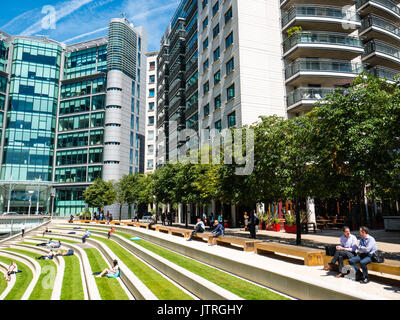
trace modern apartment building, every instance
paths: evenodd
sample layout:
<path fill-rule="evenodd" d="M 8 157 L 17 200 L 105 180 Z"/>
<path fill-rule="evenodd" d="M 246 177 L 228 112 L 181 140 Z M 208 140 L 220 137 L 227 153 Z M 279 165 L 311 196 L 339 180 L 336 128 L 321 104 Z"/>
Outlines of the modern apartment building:
<path fill-rule="evenodd" d="M 158 52 L 152 52 L 146 54 L 147 58 L 147 67 L 146 104 L 146 124 L 145 131 L 146 129 L 145 142 L 145 172 L 153 172 L 157 166 L 155 166 L 156 160 L 156 125 L 157 121 L 156 114 L 157 92 L 157 60 Z"/>
<path fill-rule="evenodd" d="M 398 0 L 251 0 L 182 0 L 161 42 L 161 48 L 158 60 L 159 71 L 158 88 L 158 134 L 165 133 L 158 141 L 157 166 L 175 159 L 176 155 L 200 143 L 192 138 L 199 130 L 202 145 L 210 136 L 228 128 L 252 124 L 261 116 L 275 115 L 292 118 L 303 115 L 311 110 L 317 101 L 336 88 L 349 86 L 356 76 L 364 70 L 390 81 L 400 72 L 400 9 Z M 233 207 L 230 219 L 235 222 L 235 213 Z M 193 129 L 183 135 L 178 135 L 185 129 Z M 213 204 L 212 212 L 219 211 Z M 181 82 L 184 73 L 185 84 Z"/>
<path fill-rule="evenodd" d="M 125 174 L 144 171 L 146 68 L 147 34 L 142 28 L 135 28 L 125 19 L 112 19 L 109 24 L 109 35 L 105 37 L 72 45 L 68 45 L 44 38 L 13 36 L 2 33 L 0 43 L 1 113 L 1 198 L 0 211 L 16 211 L 22 213 L 46 212 L 61 216 L 75 215 L 84 210 L 83 191 L 99 177 L 107 181 L 118 180 Z M 119 209 L 109 206 L 110 212 L 116 216 Z M 129 214 L 126 207 L 123 214 Z"/>

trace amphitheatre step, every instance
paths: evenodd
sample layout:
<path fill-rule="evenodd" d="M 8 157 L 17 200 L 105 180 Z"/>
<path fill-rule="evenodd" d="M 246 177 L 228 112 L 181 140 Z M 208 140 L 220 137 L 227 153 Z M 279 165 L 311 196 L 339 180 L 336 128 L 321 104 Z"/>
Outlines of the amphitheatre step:
<path fill-rule="evenodd" d="M 6 251 L 2 249 L 0 252 L 0 257 L 3 257 L 13 261 L 16 261 L 17 265 L 21 263 L 26 267 L 24 272 L 32 272 L 32 279 L 29 284 L 24 291 L 23 295 L 19 300 L 28 300 L 36 285 L 39 278 L 41 272 L 41 268 L 38 262 L 30 258 L 18 253 Z M 22 269 L 20 266 L 18 270 Z"/>
<path fill-rule="evenodd" d="M 305 272 L 301 273 L 296 272 L 297 267 L 293 268 L 290 264 L 250 253 L 240 252 L 232 249 L 220 247 L 208 248 L 206 244 L 198 242 L 194 243 L 188 243 L 182 238 L 161 233 L 155 231 L 132 227 L 114 226 L 115 231 L 121 231 L 184 255 L 235 275 L 259 284 L 298 299 L 311 300 L 315 299 L 320 300 L 335 300 L 340 299 L 347 300 L 359 299 L 371 300 L 382 299 L 382 297 L 371 291 L 371 292 L 360 290 L 344 290 L 339 284 L 308 276 Z M 111 228 L 93 224 L 98 229 L 104 229 L 108 230 Z M 87 229 L 90 225 L 86 224 L 73 224 Z M 58 222 L 57 226 L 68 226 L 68 224 Z M 281 265 L 286 271 L 282 272 Z M 272 265 L 267 263 L 272 260 Z"/>
<path fill-rule="evenodd" d="M 62 243 L 65 247 L 73 249 L 75 253 L 79 259 L 81 263 L 80 264 L 82 278 L 85 297 L 85 300 L 102 300 L 98 290 L 95 280 L 92 275 L 92 272 L 89 261 L 86 254 L 84 250 L 75 244 L 70 243 L 68 242 Z"/>
<path fill-rule="evenodd" d="M 0 281 L 0 301 L 5 299 L 4 298 L 7 296 L 14 286 L 16 282 L 16 275 L 14 274 L 12 275 L 11 276 L 11 280 L 8 282 L 1 280 Z M 7 273 L 8 267 L 9 265 L 0 262 L 0 271 L 3 275 L 6 271 Z"/>
<path fill-rule="evenodd" d="M 165 249 L 159 248 L 158 252 L 152 252 L 141 246 L 133 243 L 128 235 L 124 234 L 128 238 L 114 234 L 112 239 L 161 271 L 188 290 L 202 299 L 221 299 L 239 300 L 244 298 L 253 300 L 256 299 L 282 299 L 283 297 L 263 287 L 238 278 L 229 274 L 177 254 Z M 98 229 L 90 229 L 93 235 L 98 234 L 105 237 L 104 229 L 100 233 L 96 231 Z M 165 259 L 156 253 L 165 250 L 169 259 Z M 177 261 L 182 262 L 181 266 L 176 264 Z M 234 291 L 239 292 L 242 296 L 233 293 Z M 192 273 L 187 267 L 191 266 Z M 209 281 L 210 277 L 214 282 Z M 197 271 L 201 268 L 202 272 Z M 225 288 L 221 287 L 222 283 Z M 68 231 L 70 229 L 63 229 Z"/>
<path fill-rule="evenodd" d="M 62 287 L 62 283 L 65 270 L 65 262 L 63 258 L 58 256 L 53 259 L 53 261 L 57 266 L 57 271 L 53 286 L 52 294 L 51 296 L 51 300 L 60 300 Z M 21 243 L 20 244 L 16 243 L 14 244 L 10 244 L 10 248 L 14 248 L 28 251 L 36 253 L 41 255 L 45 255 L 47 254 L 49 250 L 34 246 Z"/>

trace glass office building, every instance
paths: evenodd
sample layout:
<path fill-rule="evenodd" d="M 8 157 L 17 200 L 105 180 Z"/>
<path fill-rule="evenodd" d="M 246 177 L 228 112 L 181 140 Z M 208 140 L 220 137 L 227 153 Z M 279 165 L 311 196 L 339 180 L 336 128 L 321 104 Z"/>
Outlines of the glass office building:
<path fill-rule="evenodd" d="M 125 19 L 112 19 L 110 23 L 109 36 L 76 44 L 68 45 L 44 38 L 11 36 L 0 32 L 0 133 L 1 139 L 0 212 L 13 211 L 20 213 L 53 213 L 59 216 L 75 215 L 84 210 L 83 191 L 98 178 L 106 180 L 118 180 L 125 174 L 144 171 L 144 140 L 145 102 L 140 97 L 145 85 L 141 89 L 140 76 L 146 77 L 145 58 L 147 39 L 145 31 L 134 27 Z M 137 139 L 138 143 L 131 143 L 131 134 Z M 130 159 L 130 154 L 136 155 L 136 159 Z"/>

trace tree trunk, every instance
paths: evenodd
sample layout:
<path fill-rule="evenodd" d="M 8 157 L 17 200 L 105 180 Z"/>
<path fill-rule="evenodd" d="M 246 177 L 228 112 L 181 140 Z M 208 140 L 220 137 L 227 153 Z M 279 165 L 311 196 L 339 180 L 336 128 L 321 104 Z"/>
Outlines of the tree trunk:
<path fill-rule="evenodd" d="M 297 199 L 296 198 L 294 202 L 295 206 L 294 211 L 296 215 L 296 245 L 301 245 L 301 220 L 299 206 L 299 200 Z"/>
<path fill-rule="evenodd" d="M 122 219 L 122 205 L 120 205 L 120 210 L 119 217 L 119 221 L 123 220 Z"/>

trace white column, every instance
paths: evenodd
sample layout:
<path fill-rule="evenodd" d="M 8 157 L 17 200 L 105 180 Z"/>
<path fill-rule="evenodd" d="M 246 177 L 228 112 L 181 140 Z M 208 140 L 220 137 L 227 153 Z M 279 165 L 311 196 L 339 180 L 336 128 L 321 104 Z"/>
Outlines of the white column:
<path fill-rule="evenodd" d="M 306 204 L 306 209 L 309 214 L 310 214 L 309 218 L 310 220 L 309 222 L 317 223 L 316 222 L 315 206 L 314 199 L 312 198 L 308 198 Z"/>

